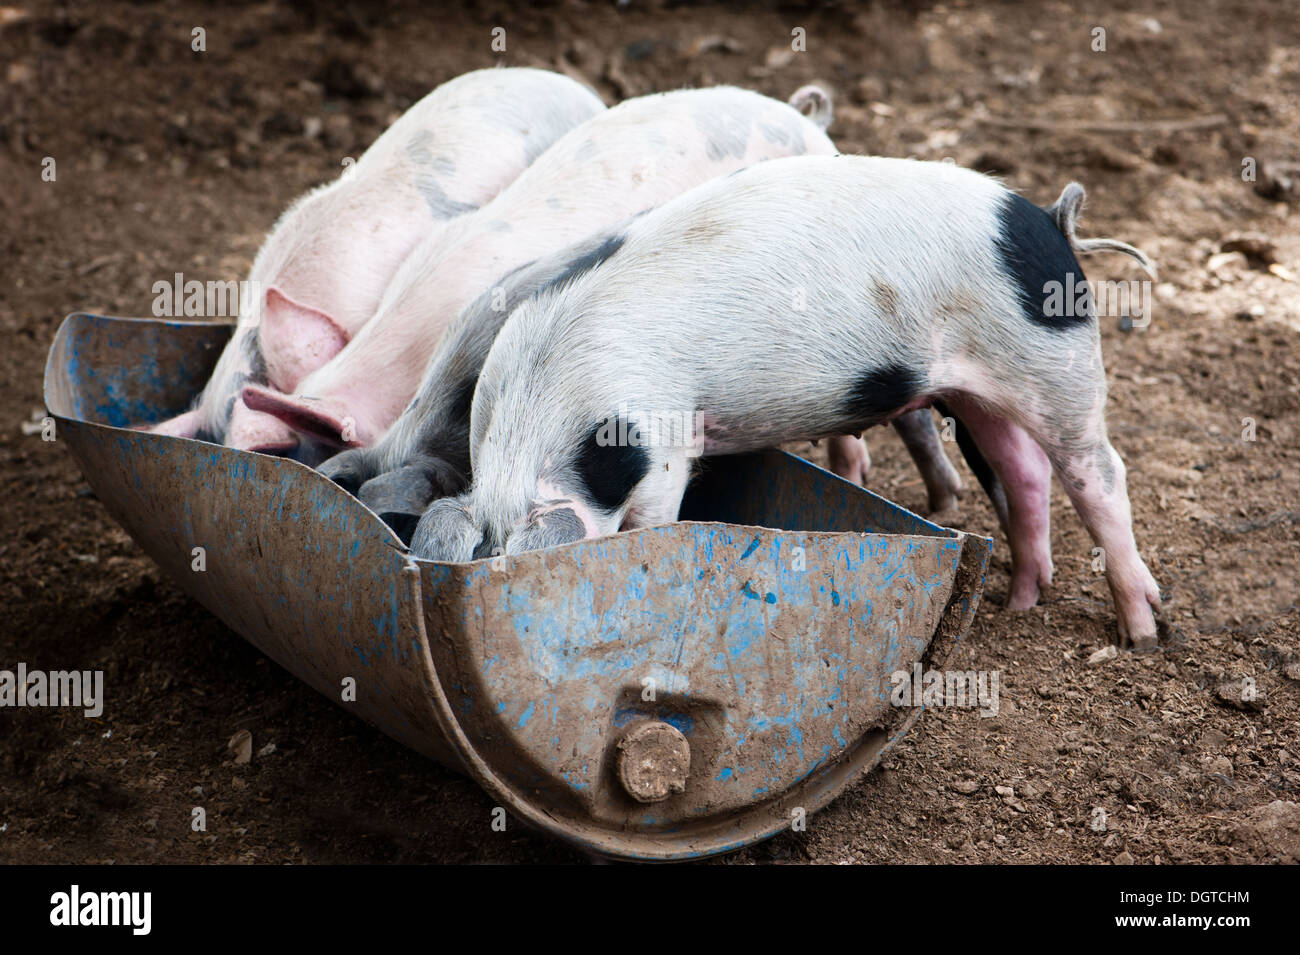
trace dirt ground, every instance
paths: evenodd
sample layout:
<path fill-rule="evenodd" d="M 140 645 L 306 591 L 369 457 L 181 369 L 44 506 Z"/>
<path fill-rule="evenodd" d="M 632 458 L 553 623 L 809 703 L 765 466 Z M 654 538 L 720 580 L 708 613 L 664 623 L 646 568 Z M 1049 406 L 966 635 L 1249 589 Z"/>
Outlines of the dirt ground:
<path fill-rule="evenodd" d="M 147 316 L 159 278 L 241 279 L 278 211 L 306 188 L 331 178 L 413 100 L 452 75 L 495 63 L 557 66 L 586 78 L 609 100 L 689 84 L 739 83 L 782 98 L 807 81 L 826 83 L 837 98 L 833 134 L 843 151 L 953 160 L 995 173 L 1042 205 L 1077 178 L 1091 193 L 1082 232 L 1136 242 L 1160 263 L 1149 327 L 1126 331 L 1121 315 L 1102 319 L 1113 439 L 1128 465 L 1137 541 L 1168 598 L 1171 638 L 1159 653 L 1088 662 L 1114 639 L 1114 614 L 1085 533 L 1058 486 L 1053 501 L 1056 580 L 1034 611 L 1006 612 L 1008 553 L 986 501 L 970 492 L 953 524 L 998 538 L 984 606 L 950 665 L 1001 672 L 1001 714 L 985 720 L 969 710 L 932 710 L 878 769 L 796 832 L 725 858 L 725 862 L 1229 862 L 1300 859 L 1300 234 L 1300 25 L 1289 2 L 975 3 L 758 7 L 560 2 L 523 10 L 507 3 L 241 4 L 87 2 L 55 5 L 8 0 L 0 18 L 0 668 L 104 669 L 109 706 L 98 721 L 56 710 L 0 710 L 0 862 L 567 862 L 582 856 L 518 827 L 492 832 L 489 799 L 471 783 L 405 750 L 300 684 L 179 592 L 107 516 L 65 449 L 21 427 L 41 411 L 43 357 L 61 318 L 72 310 Z M 884 428 L 871 433 L 873 488 L 915 510 L 924 507 L 924 490 L 898 439 Z M 1127 259 L 1107 255 L 1088 261 L 1090 278 L 1140 278 Z M 253 762 L 234 766 L 226 742 L 240 729 L 252 732 Z M 1240 710 L 1220 686 L 1251 676 L 1259 699 Z M 209 831 L 190 831 L 190 808 L 201 798 Z M 507 53 L 491 51 L 491 27 L 507 28 Z M 806 29 L 806 53 L 789 49 L 793 28 Z M 191 50 L 193 28 L 206 30 L 206 52 Z M 42 180 L 44 158 L 56 159 L 56 181 Z"/>

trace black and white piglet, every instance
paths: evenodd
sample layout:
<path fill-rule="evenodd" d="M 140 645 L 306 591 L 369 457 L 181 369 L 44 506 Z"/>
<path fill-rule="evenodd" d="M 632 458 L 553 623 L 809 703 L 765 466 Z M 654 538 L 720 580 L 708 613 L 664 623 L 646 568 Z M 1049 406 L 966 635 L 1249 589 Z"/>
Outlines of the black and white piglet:
<path fill-rule="evenodd" d="M 1105 381 L 1097 321 L 1090 300 L 1071 294 L 1084 280 L 1075 252 L 1126 251 L 1150 270 L 1146 256 L 1121 242 L 1074 237 L 1083 188 L 1071 183 L 1051 209 L 1041 209 L 985 176 L 950 164 L 843 156 L 777 159 L 696 188 L 632 222 L 578 273 L 515 309 L 492 346 L 473 398 L 471 421 L 472 486 L 463 495 L 434 502 L 417 525 L 411 548 L 419 558 L 464 561 L 502 550 L 508 554 L 675 520 L 696 453 L 735 453 L 795 440 L 853 433 L 940 399 L 963 422 L 1005 489 L 1013 564 L 1010 606 L 1030 607 L 1052 576 L 1048 497 L 1053 467 L 1096 543 L 1103 548 L 1122 640 L 1143 646 L 1155 642 L 1159 591 L 1134 542 L 1124 465 L 1107 438 Z"/>
<path fill-rule="evenodd" d="M 424 374 L 416 397 L 381 440 L 371 447 L 349 449 L 325 461 L 318 469 L 367 504 L 407 542 L 425 509 L 433 500 L 461 493 L 470 484 L 470 412 L 476 383 L 496 336 L 510 314 L 530 297 L 564 284 L 603 261 L 623 239 L 626 223 L 515 270 L 461 311 L 437 347 Z M 928 409 L 919 409 L 896 418 L 892 422 L 918 466 L 926 484 L 931 512 L 953 508 L 962 483 L 942 448 Z M 839 475 L 862 483 L 870 458 L 862 440 L 854 435 L 838 435 L 829 440 L 830 466 Z"/>

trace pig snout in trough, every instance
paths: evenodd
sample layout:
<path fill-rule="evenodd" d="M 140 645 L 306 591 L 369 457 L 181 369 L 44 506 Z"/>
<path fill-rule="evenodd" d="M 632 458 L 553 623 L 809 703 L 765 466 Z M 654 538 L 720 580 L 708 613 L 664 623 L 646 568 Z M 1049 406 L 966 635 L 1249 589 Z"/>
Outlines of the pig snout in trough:
<path fill-rule="evenodd" d="M 590 120 L 561 139 L 491 203 L 421 245 L 398 270 L 374 319 L 330 362 L 301 381 L 292 396 L 254 385 L 243 390 L 248 405 L 276 415 L 294 430 L 337 447 L 365 448 L 377 443 L 418 392 L 440 341 L 460 312 L 515 269 L 559 251 L 704 182 L 766 160 L 794 155 L 835 155 L 835 147 L 819 127 L 788 104 L 731 86 L 650 95 L 627 100 Z M 492 326 L 471 358 L 479 365 L 504 315 L 490 309 L 486 315 Z M 384 455 L 388 467 L 405 467 L 417 448 Z M 365 460 L 352 458 L 352 481 L 377 476 L 359 471 Z M 460 382 L 439 382 L 436 387 L 458 386 Z"/>
<path fill-rule="evenodd" d="M 512 553 L 674 520 L 698 453 L 744 452 L 789 441 L 849 434 L 940 400 L 960 419 L 1006 495 L 1013 570 L 1008 606 L 1033 605 L 1052 576 L 1049 524 L 1050 478 L 1054 469 L 1095 543 L 1103 549 L 1122 642 L 1154 645 L 1160 590 L 1136 549 L 1122 461 L 1108 440 L 1105 418 L 1106 383 L 1096 314 L 1075 253 L 1124 251 L 1154 275 L 1142 252 L 1113 240 L 1079 240 L 1074 233 L 1084 190 L 1073 183 L 1044 211 L 980 174 L 950 164 L 842 156 L 775 160 L 699 188 L 626 225 L 621 243 L 601 266 L 526 301 L 513 312 L 493 344 L 476 389 L 471 412 L 472 485 L 461 496 L 434 505 L 418 524 L 410 546 L 417 557 L 461 561 L 496 551 Z M 797 288 L 804 298 L 802 311 L 792 315 L 790 301 Z"/>
<path fill-rule="evenodd" d="M 618 247 L 621 231 L 617 229 L 597 235 L 514 271 L 463 310 L 436 349 L 416 397 L 382 440 L 372 447 L 346 450 L 321 464 L 318 469 L 373 510 L 408 544 L 416 523 L 431 501 L 460 493 L 470 482 L 469 424 L 472 399 L 481 367 L 501 325 L 518 305 L 539 292 L 555 288 L 603 262 Z M 923 473 L 933 512 L 954 507 L 961 482 L 943 450 L 927 409 L 919 409 L 892 422 Z M 836 473 L 862 484 L 870 460 L 861 438 L 838 436 L 830 440 L 831 469 Z"/>
<path fill-rule="evenodd" d="M 561 285 L 586 270 L 595 268 L 612 252 L 620 234 L 617 229 L 595 235 L 513 271 L 461 311 L 438 346 L 423 376 L 418 394 L 382 440 L 371 447 L 346 450 L 324 462 L 318 469 L 370 507 L 408 543 L 416 522 L 432 501 L 458 494 L 468 486 L 470 478 L 469 428 L 472 399 L 482 365 L 502 324 L 518 305 L 539 291 Z"/>
<path fill-rule="evenodd" d="M 238 325 L 194 409 L 149 429 L 158 433 L 195 438 L 242 449 L 289 455 L 299 448 L 300 438 L 285 422 L 241 400 L 245 385 L 287 393 L 340 352 L 373 316 L 383 293 L 401 263 L 421 240 L 490 200 L 557 138 L 605 108 L 592 91 L 564 75 L 536 69 L 496 69 L 471 72 L 438 87 L 409 109 L 342 176 L 300 198 L 280 217 L 257 255 L 239 305 Z"/>

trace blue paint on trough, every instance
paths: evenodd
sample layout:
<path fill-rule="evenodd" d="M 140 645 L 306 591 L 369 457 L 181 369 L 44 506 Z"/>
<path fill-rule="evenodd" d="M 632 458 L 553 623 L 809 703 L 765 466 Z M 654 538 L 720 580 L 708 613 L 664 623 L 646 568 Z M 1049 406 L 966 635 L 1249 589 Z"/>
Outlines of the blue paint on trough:
<path fill-rule="evenodd" d="M 519 718 L 517 725 L 520 729 L 525 728 L 532 716 L 535 704 L 530 701 L 527 707 Z"/>
<path fill-rule="evenodd" d="M 228 326 L 73 315 L 63 322 L 47 361 L 46 400 L 60 435 L 108 510 L 179 585 L 268 655 L 337 702 L 346 679 L 356 683 L 348 708 L 408 745 L 474 777 L 493 799 L 529 824 L 597 853 L 630 859 L 688 859 L 734 849 L 779 831 L 795 806 L 813 812 L 877 762 L 921 714 L 889 705 L 889 674 L 916 665 L 939 666 L 973 619 L 992 542 L 943 528 L 780 451 L 711 461 L 682 504 L 681 522 L 505 559 L 452 565 L 415 561 L 374 514 L 318 474 L 292 461 L 122 429 L 174 415 L 190 406 L 231 334 Z M 648 721 L 672 726 L 690 747 L 685 789 L 648 809 L 621 790 L 616 771 L 623 736 Z M 190 572 L 191 549 L 207 547 L 207 572 Z M 807 565 L 793 570 L 792 548 Z"/>

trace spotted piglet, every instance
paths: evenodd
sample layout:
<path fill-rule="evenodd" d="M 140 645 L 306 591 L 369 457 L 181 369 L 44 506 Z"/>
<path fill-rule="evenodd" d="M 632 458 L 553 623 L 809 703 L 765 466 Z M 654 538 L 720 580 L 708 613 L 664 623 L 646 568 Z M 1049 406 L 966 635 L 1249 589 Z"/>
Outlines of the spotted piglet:
<path fill-rule="evenodd" d="M 248 408 L 239 396 L 246 383 L 291 393 L 303 379 L 335 356 L 373 316 L 384 290 L 411 249 L 455 219 L 487 203 L 562 135 L 605 109 L 592 90 L 561 74 L 531 68 L 477 70 L 441 85 L 409 109 L 339 178 L 301 197 L 279 219 L 254 261 L 236 329 L 194 409 L 152 427 L 156 432 L 223 443 L 236 448 L 282 454 L 294 453 L 300 439 L 278 418 Z"/>
<path fill-rule="evenodd" d="M 627 100 L 586 122 L 561 139 L 492 202 L 421 244 L 401 267 L 386 291 L 375 318 L 330 362 L 302 380 L 291 396 L 250 385 L 242 395 L 248 406 L 273 414 L 311 440 L 336 447 L 367 447 L 379 440 L 411 401 L 437 345 L 462 310 L 516 268 L 552 254 L 711 179 L 764 160 L 800 154 L 834 155 L 835 148 L 820 126 L 786 103 L 731 86 L 650 95 Z"/>
<path fill-rule="evenodd" d="M 472 401 L 470 442 L 474 480 L 466 494 L 433 503 L 416 526 L 411 550 L 423 558 L 463 561 L 502 551 L 508 554 L 675 520 L 698 451 L 728 453 L 852 432 L 942 400 L 963 423 L 1005 490 L 1013 568 L 1009 606 L 1032 606 L 1052 576 L 1048 514 L 1051 471 L 1055 470 L 1095 542 L 1103 548 L 1122 641 L 1143 647 L 1155 643 L 1159 590 L 1135 546 L 1123 463 L 1108 439 L 1105 417 L 1106 386 L 1097 320 L 1089 297 L 1060 294 L 1084 283 L 1076 253 L 1110 250 L 1127 253 L 1151 270 L 1143 253 L 1115 240 L 1079 240 L 1074 233 L 1084 190 L 1072 183 L 1050 209 L 1040 209 L 990 178 L 950 164 L 845 156 L 779 159 L 703 186 L 630 223 L 583 272 L 538 294 L 514 311 L 493 343 Z M 802 289 L 804 309 L 791 314 L 793 288 Z"/>

